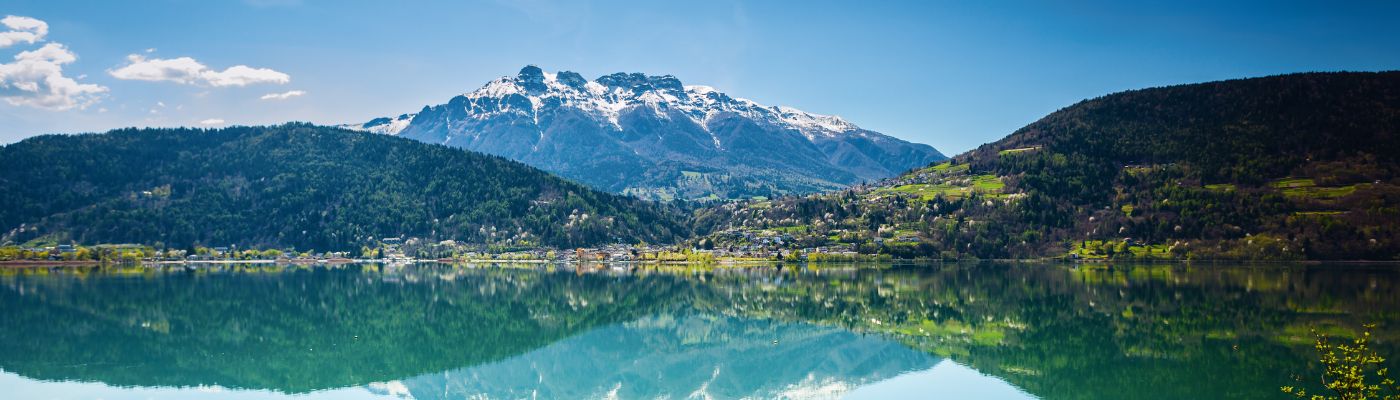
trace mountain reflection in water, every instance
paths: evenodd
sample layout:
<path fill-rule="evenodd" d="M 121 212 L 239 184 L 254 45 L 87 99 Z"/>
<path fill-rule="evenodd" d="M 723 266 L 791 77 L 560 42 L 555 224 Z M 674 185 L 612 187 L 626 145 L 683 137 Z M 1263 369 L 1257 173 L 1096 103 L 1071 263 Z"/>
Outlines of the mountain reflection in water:
<path fill-rule="evenodd" d="M 1272 398 L 1298 374 L 1315 374 L 1309 327 L 1344 337 L 1373 322 L 1381 354 L 1395 354 L 1399 274 L 1390 269 L 1342 267 L 1139 266 L 1093 267 L 1015 264 L 876 265 L 840 268 L 731 269 L 675 268 L 628 270 L 584 268 L 425 264 L 402 266 L 355 264 L 329 267 L 242 265 L 186 267 L 26 268 L 0 270 L 0 385 L 23 398 L 376 398 L 839 398 L 924 398 L 932 396 L 995 398 Z"/>

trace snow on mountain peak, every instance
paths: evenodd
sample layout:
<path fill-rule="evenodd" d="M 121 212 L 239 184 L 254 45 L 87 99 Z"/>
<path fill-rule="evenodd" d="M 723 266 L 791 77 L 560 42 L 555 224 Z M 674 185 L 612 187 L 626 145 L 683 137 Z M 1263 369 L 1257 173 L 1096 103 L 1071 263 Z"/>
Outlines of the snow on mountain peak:
<path fill-rule="evenodd" d="M 362 124 L 348 124 L 338 125 L 338 127 L 351 130 L 365 131 L 393 136 L 397 135 L 411 123 L 416 114 L 412 113 L 400 115 L 396 117 L 387 117 L 377 118 Z"/>
<path fill-rule="evenodd" d="M 344 127 L 467 149 L 514 159 L 607 190 L 652 198 L 729 198 L 829 190 L 860 181 L 883 178 L 944 158 L 935 149 L 865 130 L 834 115 L 813 114 L 790 107 L 764 105 L 748 99 L 732 96 L 706 85 L 686 85 L 675 76 L 634 73 L 611 73 L 591 80 L 571 71 L 549 72 L 535 66 L 527 66 L 514 75 L 503 76 L 441 104 L 425 106 L 418 112 Z M 727 179 L 694 179 L 693 173 L 722 175 Z"/>
<path fill-rule="evenodd" d="M 640 73 L 613 73 L 589 81 L 577 73 L 569 71 L 547 72 L 533 65 L 525 66 L 516 76 L 504 76 L 491 81 L 482 87 L 462 96 L 473 101 L 488 100 L 502 106 L 483 111 L 489 114 L 511 112 L 537 117 L 542 107 L 561 106 L 576 108 L 617 129 L 619 115 L 629 108 L 648 107 L 660 118 L 670 118 L 670 111 L 676 111 L 704 127 L 710 117 L 725 113 L 737 114 L 753 120 L 798 131 L 810 140 L 820 137 L 833 137 L 861 128 L 836 116 L 809 113 L 787 106 L 766 106 L 748 99 L 731 97 L 709 86 L 684 84 L 672 75 L 651 76 Z M 511 106 L 529 103 L 529 110 Z M 521 99 L 507 99 L 516 95 L 525 97 Z"/>
<path fill-rule="evenodd" d="M 776 109 L 783 120 L 791 124 L 805 128 L 804 133 L 808 130 L 820 130 L 833 134 L 846 132 L 859 129 L 859 127 L 837 116 L 831 115 L 812 114 L 794 108 L 783 106 L 777 106 Z"/>
<path fill-rule="evenodd" d="M 508 77 L 501 77 L 490 82 L 475 91 L 468 93 L 467 97 L 502 97 L 513 94 L 518 94 L 525 91 L 519 86 L 514 78 Z"/>

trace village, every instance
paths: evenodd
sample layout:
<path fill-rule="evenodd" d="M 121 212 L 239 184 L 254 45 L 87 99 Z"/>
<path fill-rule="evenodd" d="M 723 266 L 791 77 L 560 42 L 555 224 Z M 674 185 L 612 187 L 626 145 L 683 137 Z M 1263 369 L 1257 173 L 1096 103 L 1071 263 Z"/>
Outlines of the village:
<path fill-rule="evenodd" d="M 614 244 L 566 249 L 541 246 L 514 246 L 471 244 L 449 240 L 434 241 L 429 239 L 395 237 L 378 239 L 375 246 L 365 245 L 358 252 L 344 251 L 319 252 L 314 250 L 241 248 L 236 245 L 206 247 L 199 246 L 183 249 L 125 244 L 81 245 L 77 244 L 15 245 L 0 246 L 0 263 L 23 264 L 52 263 L 159 263 L 258 262 L 300 263 L 441 261 L 561 262 L 644 263 L 705 263 L 747 261 L 854 261 L 877 260 L 879 256 L 858 254 L 850 244 L 795 249 L 787 247 L 793 242 L 790 234 L 770 235 L 738 230 L 727 233 L 743 244 L 707 248 L 691 246 L 643 244 Z"/>

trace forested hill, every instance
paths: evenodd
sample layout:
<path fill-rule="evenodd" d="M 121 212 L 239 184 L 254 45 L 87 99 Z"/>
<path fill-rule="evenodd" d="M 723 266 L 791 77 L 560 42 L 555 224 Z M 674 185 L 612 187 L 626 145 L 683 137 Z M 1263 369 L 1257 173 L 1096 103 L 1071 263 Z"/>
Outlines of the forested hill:
<path fill-rule="evenodd" d="M 350 250 L 379 238 L 405 236 L 507 245 L 550 245 L 564 247 L 620 241 L 669 242 L 688 233 L 676 214 L 644 201 L 602 193 L 507 159 L 388 136 L 301 124 L 264 127 L 237 127 L 214 130 L 188 129 L 123 129 L 101 134 L 39 136 L 0 148 L 0 188 L 0 228 L 5 240 L 20 242 L 40 237 L 84 243 L 147 243 L 178 247 L 194 245 L 293 246 L 302 250 Z"/>
<path fill-rule="evenodd" d="M 766 231 L 792 235 L 804 245 L 854 244 L 860 251 L 947 258 L 1053 256 L 1096 258 L 1398 259 L 1400 247 L 1400 72 L 1372 73 L 1309 73 L 1135 90 L 1087 100 L 1058 111 L 998 141 L 940 163 L 873 185 L 835 193 L 763 203 L 736 204 L 700 212 L 700 228 L 710 232 Z M 706 245 L 732 246 L 731 232 L 708 237 Z"/>

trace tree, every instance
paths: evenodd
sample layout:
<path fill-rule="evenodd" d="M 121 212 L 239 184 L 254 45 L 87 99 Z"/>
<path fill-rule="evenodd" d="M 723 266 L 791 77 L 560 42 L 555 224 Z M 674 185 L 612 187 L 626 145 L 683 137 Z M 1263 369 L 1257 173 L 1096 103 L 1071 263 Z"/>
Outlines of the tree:
<path fill-rule="evenodd" d="M 1396 381 L 1388 376 L 1388 369 L 1383 364 L 1386 360 L 1370 347 L 1371 332 L 1376 325 L 1364 325 L 1363 333 L 1349 343 L 1332 343 L 1326 335 L 1320 334 L 1314 329 L 1313 333 L 1316 337 L 1315 346 L 1324 369 L 1321 379 L 1324 388 L 1330 391 L 1335 395 L 1308 395 L 1305 388 L 1284 385 L 1281 390 L 1300 399 L 1319 400 L 1400 400 L 1400 386 L 1396 386 Z"/>

